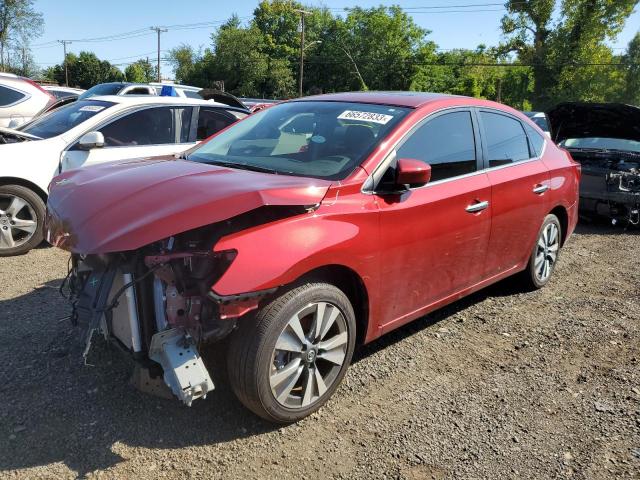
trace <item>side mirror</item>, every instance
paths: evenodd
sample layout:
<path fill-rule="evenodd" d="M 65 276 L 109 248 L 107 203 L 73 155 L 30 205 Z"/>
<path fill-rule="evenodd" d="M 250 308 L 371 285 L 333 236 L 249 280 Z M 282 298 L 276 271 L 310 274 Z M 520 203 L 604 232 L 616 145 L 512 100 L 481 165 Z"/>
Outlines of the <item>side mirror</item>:
<path fill-rule="evenodd" d="M 21 119 L 16 118 L 12 118 L 9 123 L 7 127 L 7 128 L 11 129 L 15 129 L 20 126 L 23 122 L 22 123 Z"/>
<path fill-rule="evenodd" d="M 398 160 L 396 172 L 396 184 L 399 186 L 409 185 L 411 187 L 420 187 L 428 183 L 431 178 L 431 166 L 425 162 L 415 159 L 403 158 Z"/>
<path fill-rule="evenodd" d="M 104 137 L 102 133 L 97 131 L 92 131 L 85 134 L 79 139 L 78 144 L 78 149 L 88 151 L 97 148 L 102 148 L 104 145 Z"/>

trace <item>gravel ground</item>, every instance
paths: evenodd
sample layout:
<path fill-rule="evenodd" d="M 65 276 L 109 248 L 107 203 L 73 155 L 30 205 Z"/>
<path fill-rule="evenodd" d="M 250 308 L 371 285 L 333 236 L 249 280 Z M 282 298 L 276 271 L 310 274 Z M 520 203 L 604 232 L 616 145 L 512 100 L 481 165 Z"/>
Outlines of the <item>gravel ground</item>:
<path fill-rule="evenodd" d="M 0 476 L 6 478 L 138 477 L 223 478 L 529 478 L 640 478 L 640 235 L 591 225 L 580 228 L 563 250 L 560 264 L 550 285 L 538 293 L 518 293 L 507 280 L 405 327 L 359 350 L 342 387 L 321 411 L 295 425 L 278 429 L 254 417 L 237 403 L 224 382 L 204 401 L 197 401 L 192 408 L 140 393 L 128 385 L 130 360 L 102 342 L 97 342 L 88 367 L 81 364 L 78 335 L 63 318 L 68 311 L 56 290 L 66 270 L 66 256 L 60 251 L 45 247 L 18 258 L 0 259 Z"/>

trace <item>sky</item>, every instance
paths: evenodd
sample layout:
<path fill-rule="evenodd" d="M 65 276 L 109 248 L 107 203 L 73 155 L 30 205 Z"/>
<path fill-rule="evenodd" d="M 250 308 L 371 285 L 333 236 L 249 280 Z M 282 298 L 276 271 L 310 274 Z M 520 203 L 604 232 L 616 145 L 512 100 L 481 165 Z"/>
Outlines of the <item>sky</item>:
<path fill-rule="evenodd" d="M 217 22 L 222 23 L 235 13 L 242 18 L 250 18 L 259 0 L 222 1 L 218 0 L 111 0 L 107 2 L 92 0 L 35 0 L 35 8 L 43 14 L 45 23 L 44 34 L 33 42 L 33 51 L 36 63 L 44 69 L 63 60 L 63 46 L 54 41 L 65 39 L 81 40 L 139 31 L 127 39 L 115 40 L 75 41 L 67 46 L 68 52 L 93 51 L 97 56 L 121 67 L 140 58 L 157 59 L 157 35 L 148 28 L 154 26 L 172 26 L 161 38 L 161 50 L 165 51 L 184 43 L 197 47 L 207 47 L 211 45 L 210 36 Z M 374 6 L 398 4 L 411 13 L 417 24 L 431 31 L 429 39 L 435 41 L 441 49 L 474 48 L 479 44 L 496 45 L 501 39 L 500 20 L 504 13 L 503 0 L 422 0 L 401 1 L 381 0 L 312 0 L 301 2 L 307 5 L 330 8 L 336 14 L 342 14 L 344 8 L 358 6 L 365 8 Z M 627 21 L 623 31 L 611 45 L 619 52 L 623 51 L 631 39 L 640 29 L 640 7 Z M 163 77 L 171 77 L 171 68 L 163 62 L 162 69 Z M 205 22 L 210 25 L 192 25 Z"/>

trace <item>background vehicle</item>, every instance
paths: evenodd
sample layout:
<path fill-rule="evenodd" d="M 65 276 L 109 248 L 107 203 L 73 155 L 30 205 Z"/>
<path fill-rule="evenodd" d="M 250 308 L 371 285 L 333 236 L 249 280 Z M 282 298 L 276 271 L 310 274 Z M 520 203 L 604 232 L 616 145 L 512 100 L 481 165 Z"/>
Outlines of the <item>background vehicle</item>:
<path fill-rule="evenodd" d="M 521 113 L 523 113 L 528 117 L 544 132 L 549 136 L 549 126 L 547 117 L 544 112 L 525 111 Z"/>
<path fill-rule="evenodd" d="M 268 420 L 284 423 L 298 420 L 318 409 L 337 388 L 350 362 L 356 343 L 368 342 L 435 309 L 508 276 L 518 274 L 528 288 L 540 288 L 550 280 L 561 246 L 576 226 L 579 165 L 546 138 L 537 126 L 514 110 L 494 102 L 436 94 L 371 92 L 318 96 L 282 103 L 250 116 L 179 158 L 124 162 L 68 172 L 55 179 L 48 205 L 48 238 L 55 245 L 72 252 L 72 269 L 68 280 L 74 313 L 92 332 L 99 330 L 147 362 L 151 377 L 162 378 L 178 398 L 188 404 L 213 389 L 212 379 L 198 352 L 199 345 L 229 338 L 228 374 L 235 394 L 248 408 Z M 112 313 L 108 322 L 101 320 L 105 310 Z"/>
<path fill-rule="evenodd" d="M 30 120 L 49 105 L 55 102 L 55 97 L 36 83 L 26 78 L 6 73 L 0 73 L 0 127 L 16 127 Z"/>
<path fill-rule="evenodd" d="M 201 89 L 197 87 L 193 87 L 174 84 L 166 84 L 153 82 L 149 84 L 144 84 L 124 82 L 112 82 L 95 85 L 80 95 L 80 99 L 85 99 L 99 95 L 161 95 L 163 88 L 168 88 L 172 92 L 165 96 L 175 96 L 185 98 L 201 99 L 198 93 Z"/>
<path fill-rule="evenodd" d="M 53 85 L 45 85 L 41 87 L 47 91 L 54 95 L 58 100 L 67 98 L 71 97 L 77 99 L 81 94 L 86 91 L 83 89 L 75 88 Z"/>
<path fill-rule="evenodd" d="M 0 222 L 9 222 L 0 229 L 0 256 L 24 253 L 41 242 L 48 186 L 54 175 L 66 170 L 119 159 L 170 154 L 187 150 L 195 144 L 247 115 L 247 111 L 201 100 L 152 96 L 104 96 L 81 100 L 55 110 L 25 125 L 18 130 L 0 130 Z"/>
<path fill-rule="evenodd" d="M 582 177 L 580 185 L 580 210 L 584 215 L 609 217 L 614 225 L 618 223 L 640 225 L 640 107 L 614 103 L 591 103 L 569 102 L 560 104 L 548 112 L 553 139 L 562 147 L 568 150 L 571 154 L 582 166 Z"/>

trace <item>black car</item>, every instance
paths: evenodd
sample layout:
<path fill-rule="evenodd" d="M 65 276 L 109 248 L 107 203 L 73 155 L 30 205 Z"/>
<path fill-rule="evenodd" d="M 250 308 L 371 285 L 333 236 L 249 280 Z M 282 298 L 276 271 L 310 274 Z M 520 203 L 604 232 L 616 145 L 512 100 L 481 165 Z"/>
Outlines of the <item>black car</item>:
<path fill-rule="evenodd" d="M 589 103 L 571 102 L 559 104 L 547 113 L 552 138 L 558 145 L 568 150 L 576 161 L 582 164 L 582 177 L 580 185 L 580 210 L 583 215 L 609 217 L 614 225 L 618 223 L 640 225 L 640 107 L 616 103 Z"/>

